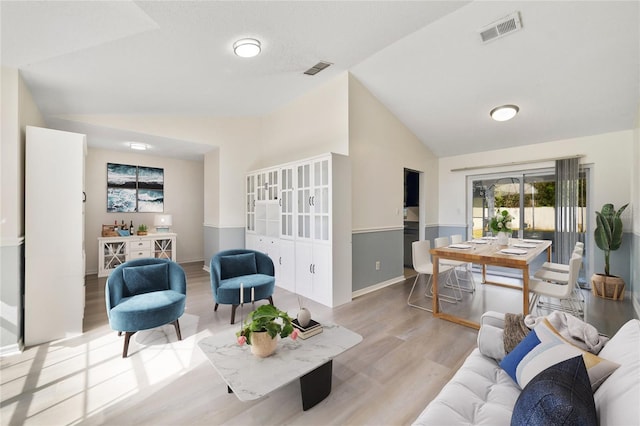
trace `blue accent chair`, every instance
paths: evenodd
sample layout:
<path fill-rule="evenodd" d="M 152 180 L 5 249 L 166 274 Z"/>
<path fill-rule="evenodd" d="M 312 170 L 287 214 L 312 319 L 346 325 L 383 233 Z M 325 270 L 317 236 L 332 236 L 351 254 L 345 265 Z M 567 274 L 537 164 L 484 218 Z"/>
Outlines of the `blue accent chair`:
<path fill-rule="evenodd" d="M 273 295 L 275 284 L 273 261 L 265 254 L 257 251 L 245 249 L 233 249 L 219 252 L 211 258 L 210 267 L 211 286 L 215 304 L 214 311 L 217 311 L 219 304 L 232 304 L 231 324 L 234 324 L 236 309 L 240 302 L 240 284 L 243 283 L 243 299 L 244 303 L 251 302 L 251 289 L 254 289 L 254 301 L 266 299 L 273 305 Z"/>
<path fill-rule="evenodd" d="M 184 312 L 186 300 L 186 278 L 185 273 L 181 266 L 169 259 L 143 258 L 123 263 L 114 270 L 107 280 L 105 290 L 106 307 L 110 326 L 120 335 L 125 331 L 125 339 L 123 353 L 123 358 L 127 357 L 129 343 L 131 336 L 140 330 L 152 329 L 167 324 L 174 324 L 178 340 L 182 339 L 178 319 Z"/>

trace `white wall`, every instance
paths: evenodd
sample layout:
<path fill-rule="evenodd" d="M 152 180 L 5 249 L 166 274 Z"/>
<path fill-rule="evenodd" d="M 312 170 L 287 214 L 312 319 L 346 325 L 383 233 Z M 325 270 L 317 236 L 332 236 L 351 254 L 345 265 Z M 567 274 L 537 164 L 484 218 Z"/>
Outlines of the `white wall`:
<path fill-rule="evenodd" d="M 261 153 L 260 167 L 275 165 L 310 157 L 328 152 L 332 152 L 346 155 L 349 153 L 348 78 L 348 73 L 345 72 L 322 86 L 309 92 L 276 111 L 263 117 L 262 116 Z"/>
<path fill-rule="evenodd" d="M 204 219 L 204 161 L 192 161 L 153 156 L 131 152 L 113 151 L 98 149 L 89 149 L 86 160 L 85 183 L 87 198 L 85 214 L 85 247 L 87 259 L 86 263 L 87 273 L 96 273 L 98 268 L 98 250 L 97 239 L 101 234 L 102 225 L 113 224 L 116 219 L 120 223 L 123 219 L 128 226 L 132 219 L 135 227 L 142 223 L 148 225 L 152 233 L 154 213 L 107 213 L 106 193 L 107 189 L 106 176 L 107 162 L 164 168 L 164 212 L 173 216 L 172 232 L 177 233 L 177 262 L 199 261 L 203 259 L 203 239 L 202 226 Z"/>
<path fill-rule="evenodd" d="M 66 116 L 67 119 L 103 126 L 209 145 L 213 148 L 219 148 L 219 156 L 218 169 L 207 173 L 217 173 L 219 180 L 219 199 L 212 199 L 212 194 L 204 193 L 205 204 L 210 207 L 218 204 L 219 212 L 218 222 L 206 224 L 222 227 L 244 227 L 244 177 L 247 171 L 258 168 L 261 149 L 261 119 L 254 117 L 232 118 L 169 116 L 136 116 L 93 115 L 89 116 Z"/>
<path fill-rule="evenodd" d="M 220 176 L 219 172 L 220 164 L 220 152 L 217 147 L 204 155 L 204 225 L 214 226 L 220 224 L 220 206 L 219 202 L 220 192 Z"/>
<path fill-rule="evenodd" d="M 426 214 L 426 223 L 437 223 L 438 165 L 436 157 L 378 100 L 354 77 L 349 77 L 349 152 L 352 164 L 353 230 L 372 230 L 393 227 L 403 227 L 404 185 L 404 167 L 425 173 L 425 186 L 420 188 L 425 200 Z"/>

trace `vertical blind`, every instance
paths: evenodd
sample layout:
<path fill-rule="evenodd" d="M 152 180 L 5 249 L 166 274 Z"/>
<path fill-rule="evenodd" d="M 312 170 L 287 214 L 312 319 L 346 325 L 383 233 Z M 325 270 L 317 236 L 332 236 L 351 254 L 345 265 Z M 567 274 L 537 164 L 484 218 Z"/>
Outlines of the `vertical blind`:
<path fill-rule="evenodd" d="M 555 227 L 555 248 L 556 262 L 561 263 L 568 264 L 575 245 L 578 240 L 578 212 L 579 190 L 579 158 L 569 158 L 567 159 L 556 160 L 556 190 Z"/>

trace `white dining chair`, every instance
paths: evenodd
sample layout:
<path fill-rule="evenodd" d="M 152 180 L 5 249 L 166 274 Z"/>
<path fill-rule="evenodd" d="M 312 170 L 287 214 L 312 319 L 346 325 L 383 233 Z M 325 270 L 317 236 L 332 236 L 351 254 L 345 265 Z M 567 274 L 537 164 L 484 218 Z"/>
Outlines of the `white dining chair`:
<path fill-rule="evenodd" d="M 549 270 L 559 272 L 563 272 L 568 273 L 569 269 L 569 265 L 567 264 L 550 262 L 546 262 L 541 266 L 541 270 Z M 573 250 L 572 255 L 578 253 L 582 255 L 584 251 L 584 243 L 580 242 L 576 242 Z"/>
<path fill-rule="evenodd" d="M 430 241 L 426 240 L 414 241 L 412 244 L 412 259 L 413 267 L 417 274 L 407 300 L 407 304 L 412 307 L 418 308 L 429 312 L 433 312 L 431 308 L 422 306 L 412 303 L 411 299 L 415 288 L 418 282 L 420 275 L 429 275 L 429 278 L 426 284 L 426 289 L 424 295 L 428 298 L 432 298 L 432 291 L 431 284 L 433 276 L 433 265 L 430 252 L 431 246 Z M 448 279 L 448 277 L 453 268 L 446 266 L 440 266 L 438 273 Z M 439 301 L 446 301 L 447 296 L 439 295 Z"/>
<path fill-rule="evenodd" d="M 531 277 L 529 281 L 529 292 L 531 293 L 530 302 L 530 313 L 535 308 L 555 309 L 564 311 L 572 314 L 577 317 L 583 317 L 584 311 L 584 306 L 580 306 L 579 301 L 575 299 L 574 292 L 578 286 L 577 281 L 582 261 L 582 257 L 574 254 L 569 263 L 569 270 L 568 279 L 566 284 L 539 279 L 535 277 Z M 539 303 L 542 296 L 554 299 L 558 299 L 560 303 L 556 304 L 548 302 Z"/>
<path fill-rule="evenodd" d="M 449 279 L 445 284 L 445 286 L 451 288 L 453 291 L 453 296 L 452 298 L 458 301 L 462 299 L 462 289 L 459 282 L 458 276 L 455 271 L 459 267 L 463 266 L 465 262 L 452 260 L 448 259 L 440 259 L 438 264 L 442 267 L 448 267 L 452 268 L 452 272 L 453 278 Z M 448 235 L 443 237 L 439 237 L 434 239 L 434 248 L 447 247 L 450 243 Z M 459 296 L 456 296 L 456 291 L 458 292 Z M 451 296 L 444 296 L 450 298 Z"/>
<path fill-rule="evenodd" d="M 468 288 L 460 285 L 461 291 L 474 292 L 476 288 L 475 284 L 475 280 L 472 271 L 472 263 L 468 262 L 451 261 L 458 263 L 454 272 L 458 281 L 458 283 L 466 281 L 468 284 Z M 456 244 L 463 243 L 463 238 L 462 234 L 455 234 L 450 236 L 450 240 L 451 244 Z M 460 276 L 459 273 L 463 273 Z"/>

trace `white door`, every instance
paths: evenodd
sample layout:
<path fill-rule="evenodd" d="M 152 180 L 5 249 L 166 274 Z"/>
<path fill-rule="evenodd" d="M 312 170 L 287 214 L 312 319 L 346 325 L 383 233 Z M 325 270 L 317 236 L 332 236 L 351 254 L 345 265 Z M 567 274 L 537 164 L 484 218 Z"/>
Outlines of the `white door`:
<path fill-rule="evenodd" d="M 295 285 L 296 293 L 304 297 L 314 299 L 313 288 L 313 243 L 296 241 L 295 246 Z"/>

